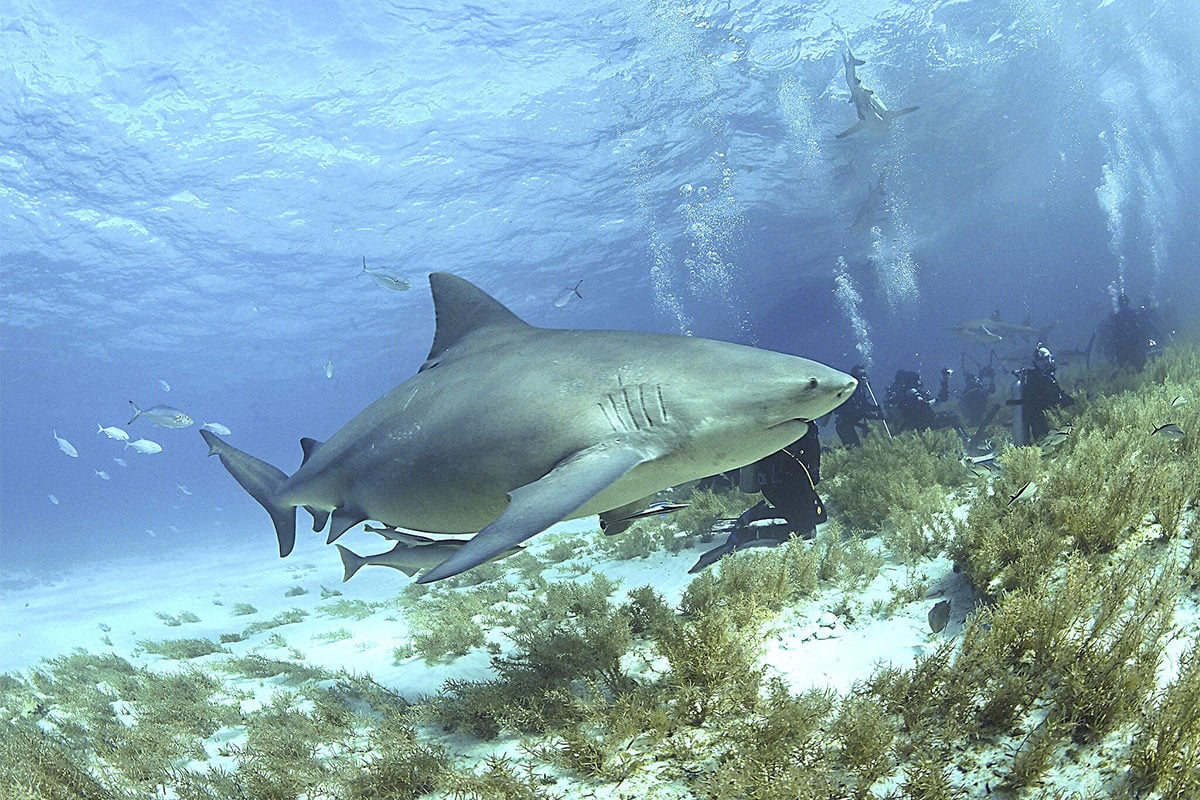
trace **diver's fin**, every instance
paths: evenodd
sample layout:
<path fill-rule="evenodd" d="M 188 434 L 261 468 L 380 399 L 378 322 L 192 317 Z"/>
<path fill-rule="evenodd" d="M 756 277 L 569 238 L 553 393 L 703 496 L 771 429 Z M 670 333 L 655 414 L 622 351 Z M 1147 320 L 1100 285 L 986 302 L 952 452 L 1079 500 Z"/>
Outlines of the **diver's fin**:
<path fill-rule="evenodd" d="M 273 498 L 278 488 L 289 477 L 282 471 L 227 444 L 212 432 L 203 429 L 199 432 L 209 446 L 209 455 L 218 455 L 222 464 L 235 479 L 270 515 L 275 527 L 281 557 L 286 557 L 294 547 L 296 531 L 295 506 L 284 506 L 274 502 Z"/>
<path fill-rule="evenodd" d="M 344 568 L 343 582 L 350 580 L 363 565 L 367 563 L 367 559 L 357 554 L 340 544 L 335 546 L 338 548 Z"/>
<path fill-rule="evenodd" d="M 366 521 L 370 517 L 352 508 L 342 507 L 332 511 L 330 527 L 327 537 L 326 544 L 332 544 L 347 531 L 362 522 Z"/>
<path fill-rule="evenodd" d="M 449 558 L 422 575 L 416 582 L 423 584 L 449 577 L 483 563 L 567 517 L 632 469 L 649 458 L 645 452 L 631 448 L 610 448 L 587 449 L 563 461 L 542 478 L 509 492 L 510 502 L 504 512 Z"/>

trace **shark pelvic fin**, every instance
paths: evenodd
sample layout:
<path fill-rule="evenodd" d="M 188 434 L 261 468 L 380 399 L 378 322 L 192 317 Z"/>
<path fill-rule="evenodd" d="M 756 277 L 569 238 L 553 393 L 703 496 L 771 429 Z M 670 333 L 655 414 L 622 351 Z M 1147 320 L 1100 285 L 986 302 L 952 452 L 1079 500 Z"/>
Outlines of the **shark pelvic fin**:
<path fill-rule="evenodd" d="M 444 561 L 418 578 L 417 583 L 427 583 L 455 575 L 491 559 L 567 517 L 647 458 L 644 453 L 632 448 L 593 448 L 579 453 L 561 462 L 542 478 L 510 492 L 510 503 L 501 515 Z"/>
<path fill-rule="evenodd" d="M 235 479 L 270 515 L 275 527 L 281 557 L 288 556 L 294 547 L 296 531 L 295 506 L 277 504 L 274 500 L 275 493 L 288 476 L 277 468 L 233 447 L 208 430 L 199 430 L 209 448 L 209 455 L 217 455 L 225 468 Z"/>
<path fill-rule="evenodd" d="M 327 537 L 326 544 L 330 544 L 334 542 L 350 529 L 369 518 L 366 514 L 351 508 L 342 507 L 334 510 L 331 515 L 332 519 Z"/>
<path fill-rule="evenodd" d="M 324 530 L 330 516 L 330 512 L 326 510 L 320 509 L 310 506 L 305 506 L 305 510 L 313 516 L 313 532 L 319 532 Z"/>

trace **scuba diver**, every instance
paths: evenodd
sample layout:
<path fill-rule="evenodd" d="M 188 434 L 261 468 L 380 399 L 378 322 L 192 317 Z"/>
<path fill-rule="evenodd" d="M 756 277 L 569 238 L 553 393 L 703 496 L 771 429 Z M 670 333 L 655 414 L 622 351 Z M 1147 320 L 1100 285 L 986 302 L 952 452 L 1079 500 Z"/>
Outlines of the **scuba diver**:
<path fill-rule="evenodd" d="M 1157 335 L 1149 318 L 1149 311 L 1144 307 L 1137 309 L 1132 308 L 1128 297 L 1122 290 L 1117 299 L 1117 308 L 1101 327 L 1101 342 L 1108 358 L 1119 366 L 1130 367 L 1136 371 L 1142 371 L 1150 351 L 1156 344 Z"/>
<path fill-rule="evenodd" d="M 866 369 L 861 365 L 857 365 L 850 370 L 850 374 L 858 380 L 858 386 L 849 399 L 835 410 L 835 429 L 843 445 L 848 448 L 860 446 L 859 428 L 865 434 L 869 429 L 866 421 L 870 419 L 880 420 L 889 434 L 883 412 L 876 401 L 870 386 Z"/>
<path fill-rule="evenodd" d="M 985 366 L 981 366 L 978 373 L 972 373 L 964 367 L 963 373 L 965 385 L 960 397 L 960 406 L 963 412 L 967 425 L 971 427 L 980 426 L 984 421 L 988 408 L 991 395 L 995 392 L 996 386 L 994 369 L 990 362 Z"/>
<path fill-rule="evenodd" d="M 897 371 L 893 384 L 889 388 L 887 393 L 888 405 L 896 424 L 896 431 L 911 430 L 925 430 L 941 428 L 954 428 L 965 438 L 958 417 L 952 413 L 941 413 L 933 411 L 936 400 L 924 386 L 918 373 L 914 371 L 901 369 Z"/>
<path fill-rule="evenodd" d="M 801 538 L 813 538 L 815 526 L 828 519 L 825 507 L 815 488 L 820 479 L 820 448 L 818 426 L 810 422 L 806 434 L 790 445 L 742 469 L 741 489 L 748 493 L 760 491 L 766 499 L 749 508 L 739 516 L 725 542 L 703 554 L 689 572 L 695 574 L 728 554 L 747 547 L 780 545 L 794 535 Z M 784 525 L 755 525 L 751 523 L 779 518 L 786 520 Z"/>
<path fill-rule="evenodd" d="M 1042 438 L 1048 433 L 1049 429 L 1046 413 L 1049 408 L 1071 406 L 1076 400 L 1060 388 L 1056 378 L 1057 367 L 1053 354 L 1044 344 L 1038 343 L 1033 355 L 1032 364 L 1013 371 L 1015 379 L 1012 391 L 1012 398 L 1007 402 L 1014 407 L 1013 430 L 1013 443 L 1022 447 Z"/>

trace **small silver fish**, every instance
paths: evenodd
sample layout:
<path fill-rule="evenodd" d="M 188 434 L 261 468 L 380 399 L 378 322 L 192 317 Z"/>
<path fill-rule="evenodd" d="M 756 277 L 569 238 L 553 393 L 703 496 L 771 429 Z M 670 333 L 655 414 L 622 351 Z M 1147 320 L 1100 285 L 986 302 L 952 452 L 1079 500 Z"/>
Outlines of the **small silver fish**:
<path fill-rule="evenodd" d="M 930 628 L 933 633 L 940 633 L 947 627 L 951 612 L 951 601 L 947 599 L 943 599 L 934 605 L 928 612 L 927 617 Z"/>
<path fill-rule="evenodd" d="M 177 484 L 177 489 L 179 489 L 183 494 L 187 496 L 191 496 L 192 492 L 185 486 L 181 484 Z"/>
<path fill-rule="evenodd" d="M 72 458 L 78 458 L 78 451 L 69 441 L 57 435 L 56 430 L 52 430 L 53 435 L 61 452 Z"/>
<path fill-rule="evenodd" d="M 376 284 L 384 288 L 391 289 L 397 291 L 406 291 L 411 288 L 411 284 L 405 279 L 399 278 L 381 270 L 372 270 L 367 267 L 365 257 L 363 257 L 363 272 L 360 274 L 365 274 L 372 278 Z"/>
<path fill-rule="evenodd" d="M 106 471 L 100 470 L 94 470 L 95 475 L 103 480 L 107 481 L 111 479 L 109 475 Z"/>
<path fill-rule="evenodd" d="M 219 435 L 224 436 L 231 435 L 231 430 L 227 427 L 219 423 L 213 422 L 206 422 L 201 427 L 201 429 L 208 430 Z"/>
<path fill-rule="evenodd" d="M 60 503 L 59 499 L 53 494 L 49 494 L 48 497 L 50 502 L 54 505 L 59 505 Z"/>
<path fill-rule="evenodd" d="M 113 460 L 119 465 L 123 467 L 127 467 L 128 465 L 126 461 L 122 458 L 118 457 L 114 457 Z"/>
<path fill-rule="evenodd" d="M 170 384 L 166 380 L 158 379 L 158 384 L 164 392 L 170 392 L 171 390 Z"/>
<path fill-rule="evenodd" d="M 1171 441 L 1183 441 L 1186 435 L 1179 425 L 1174 423 L 1168 423 L 1157 427 L 1153 430 L 1151 435 L 1156 435 Z"/>
<path fill-rule="evenodd" d="M 143 454 L 152 454 L 161 453 L 163 449 L 158 443 L 145 439 L 140 439 L 126 443 L 126 447 L 134 450 L 135 452 Z"/>
<path fill-rule="evenodd" d="M 184 428 L 193 424 L 194 420 L 187 414 L 176 408 L 164 405 L 156 405 L 144 410 L 138 407 L 133 400 L 129 401 L 135 412 L 127 424 L 132 424 L 138 417 L 144 417 L 157 426 L 172 428 Z"/>
<path fill-rule="evenodd" d="M 332 358 L 329 358 L 324 366 L 324 376 L 328 379 L 332 379 L 334 374 L 334 368 Z"/>
<path fill-rule="evenodd" d="M 1179 407 L 1188 404 L 1188 399 L 1181 395 L 1174 397 L 1171 403 L 1171 407 Z"/>
<path fill-rule="evenodd" d="M 128 433 L 118 427 L 112 426 L 107 427 L 103 426 L 98 422 L 98 433 L 104 434 L 107 438 L 119 441 L 128 441 L 129 437 Z"/>
<path fill-rule="evenodd" d="M 565 306 L 571 301 L 573 297 L 577 297 L 583 299 L 579 291 L 579 287 L 582 283 L 582 279 L 572 287 L 563 290 L 554 302 L 555 306 L 561 308 Z"/>
<path fill-rule="evenodd" d="M 988 462 L 982 462 L 978 463 L 973 463 L 968 466 L 968 470 L 974 477 L 984 478 L 990 477 L 993 473 L 993 469 Z"/>
<path fill-rule="evenodd" d="M 1010 506 L 1018 502 L 1023 502 L 1031 500 L 1035 495 L 1037 491 L 1037 484 L 1032 481 L 1028 481 L 1014 494 L 1010 496 L 1008 505 Z"/>

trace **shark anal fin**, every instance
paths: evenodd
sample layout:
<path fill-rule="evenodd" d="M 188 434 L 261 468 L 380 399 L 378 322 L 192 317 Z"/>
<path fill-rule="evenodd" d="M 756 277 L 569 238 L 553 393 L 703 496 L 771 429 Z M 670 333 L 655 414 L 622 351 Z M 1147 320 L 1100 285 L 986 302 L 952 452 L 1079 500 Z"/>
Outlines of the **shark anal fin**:
<path fill-rule="evenodd" d="M 427 583 L 449 577 L 483 563 L 567 517 L 647 458 L 645 454 L 632 448 L 610 448 L 588 449 L 563 461 L 542 478 L 512 491 L 510 503 L 502 514 L 450 557 L 420 577 L 417 583 Z"/>
<path fill-rule="evenodd" d="M 275 492 L 288 476 L 276 467 L 247 454 L 226 443 L 210 431 L 201 429 L 200 433 L 209 447 L 209 455 L 218 455 L 222 464 L 235 479 L 270 515 L 275 527 L 281 558 L 289 555 L 295 544 L 296 522 L 295 506 L 282 505 L 274 501 Z"/>

